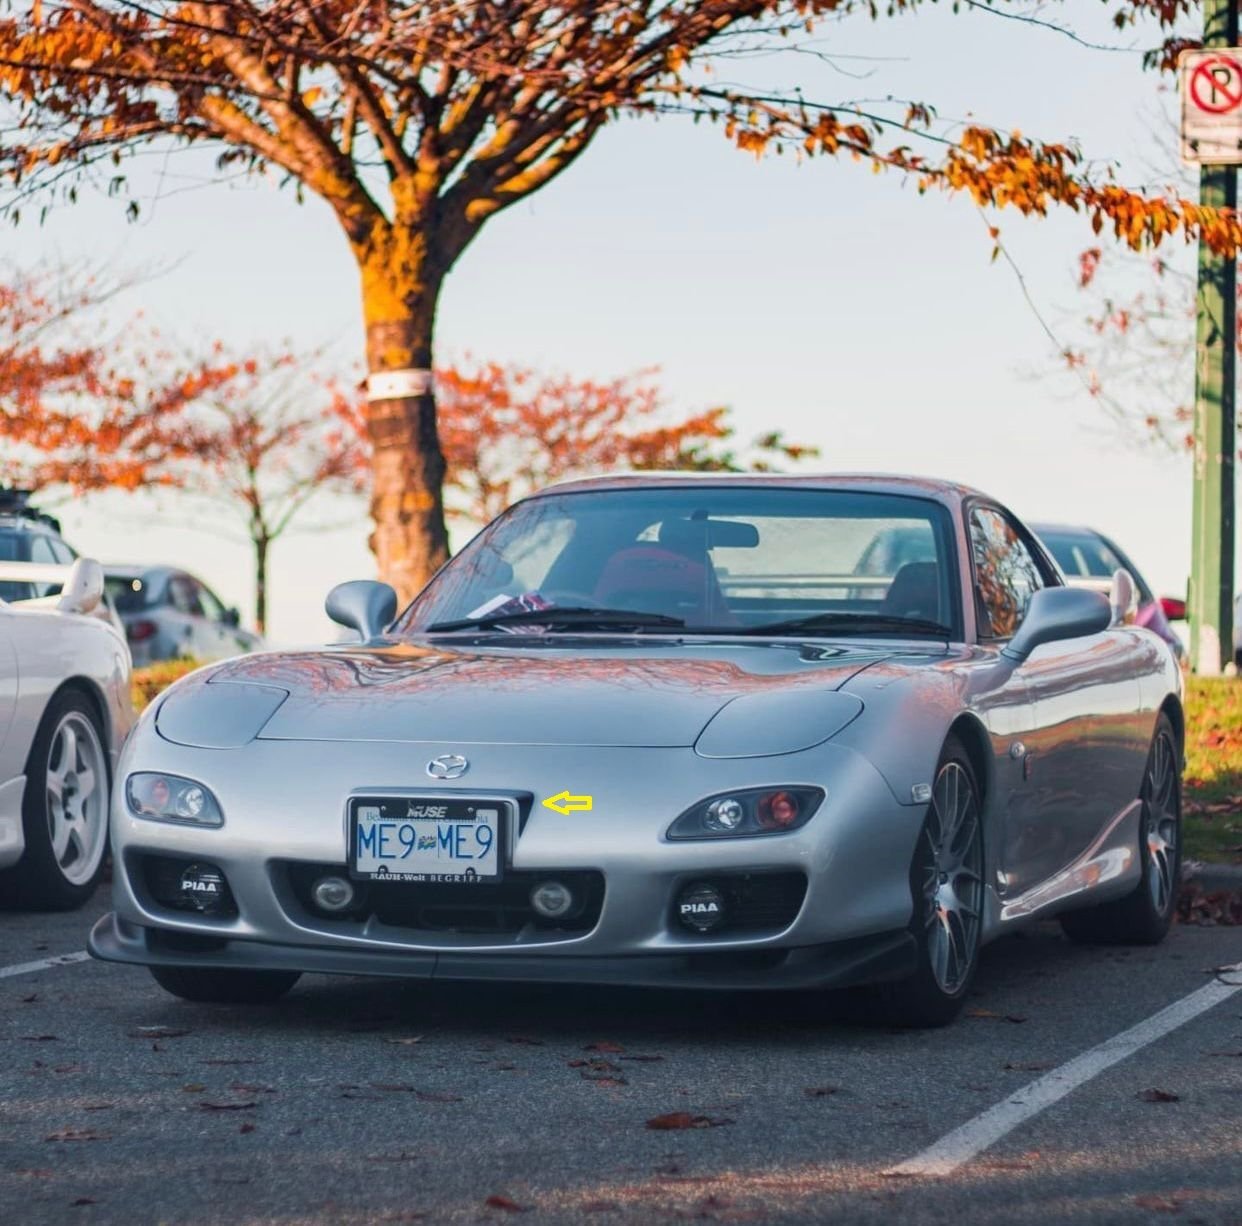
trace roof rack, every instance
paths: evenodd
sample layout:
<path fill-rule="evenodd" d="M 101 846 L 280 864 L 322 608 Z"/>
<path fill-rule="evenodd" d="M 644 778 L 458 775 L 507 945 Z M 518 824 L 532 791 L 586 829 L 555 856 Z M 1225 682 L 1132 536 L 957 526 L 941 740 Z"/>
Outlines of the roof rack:
<path fill-rule="evenodd" d="M 60 521 L 55 517 L 28 504 L 34 491 L 0 487 L 0 515 L 13 515 L 43 524 L 60 534 L 61 530 Z"/>

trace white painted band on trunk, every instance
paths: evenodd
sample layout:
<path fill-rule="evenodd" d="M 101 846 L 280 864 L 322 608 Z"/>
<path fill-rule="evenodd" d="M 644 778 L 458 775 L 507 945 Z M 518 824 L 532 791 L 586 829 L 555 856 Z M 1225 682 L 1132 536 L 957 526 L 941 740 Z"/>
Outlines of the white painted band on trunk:
<path fill-rule="evenodd" d="M 85 950 L 41 960 L 4 967 L 0 967 L 0 979 L 32 973 L 59 966 L 82 962 L 89 960 L 89 955 Z"/>
<path fill-rule="evenodd" d="M 408 368 L 404 369 L 374 372 L 367 377 L 367 400 L 372 401 L 402 398 L 427 394 L 433 387 L 433 372 L 429 369 Z"/>
<path fill-rule="evenodd" d="M 1003 1101 L 949 1133 L 922 1152 L 883 1173 L 894 1176 L 946 1176 L 1007 1135 L 1012 1130 L 1102 1072 L 1242 990 L 1242 978 L 1219 978 L 1195 991 L 1129 1029 L 1092 1048 L 1032 1082 Z M 1242 970 L 1242 963 L 1219 970 L 1217 976 L 1233 976 Z"/>

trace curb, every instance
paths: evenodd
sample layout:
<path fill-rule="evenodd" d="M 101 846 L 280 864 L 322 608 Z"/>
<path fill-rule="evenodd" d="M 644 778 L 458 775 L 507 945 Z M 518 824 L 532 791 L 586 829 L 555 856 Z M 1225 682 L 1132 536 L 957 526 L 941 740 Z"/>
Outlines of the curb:
<path fill-rule="evenodd" d="M 1242 890 L 1242 865 L 1232 865 L 1191 861 L 1182 866 L 1182 884 L 1193 882 L 1197 884 L 1207 893 L 1223 890 Z"/>

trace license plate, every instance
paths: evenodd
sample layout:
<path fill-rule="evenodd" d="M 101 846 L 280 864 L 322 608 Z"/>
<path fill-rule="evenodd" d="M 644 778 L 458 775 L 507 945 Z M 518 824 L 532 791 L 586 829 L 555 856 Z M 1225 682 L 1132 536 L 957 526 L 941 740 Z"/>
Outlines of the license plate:
<path fill-rule="evenodd" d="M 503 861 L 501 853 L 505 805 L 501 802 L 441 798 L 354 797 L 350 802 L 348 861 L 352 877 L 364 879 L 448 883 L 494 882 L 501 877 Z"/>

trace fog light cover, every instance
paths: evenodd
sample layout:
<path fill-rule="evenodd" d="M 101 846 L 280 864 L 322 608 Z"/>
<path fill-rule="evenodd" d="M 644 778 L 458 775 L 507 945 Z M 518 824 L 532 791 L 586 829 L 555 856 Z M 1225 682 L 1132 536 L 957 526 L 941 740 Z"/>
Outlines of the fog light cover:
<path fill-rule="evenodd" d="M 721 890 L 709 882 L 696 882 L 688 885 L 677 896 L 675 907 L 678 920 L 685 927 L 696 933 L 703 934 L 713 931 L 724 925 L 727 919 L 725 899 Z"/>
<path fill-rule="evenodd" d="M 769 787 L 739 790 L 707 798 L 680 815 L 667 830 L 668 839 L 701 839 L 760 836 L 783 833 L 801 827 L 812 817 L 824 800 L 825 794 L 823 788 L 804 786 Z"/>
<path fill-rule="evenodd" d="M 129 811 L 137 818 L 208 827 L 223 826 L 223 816 L 216 798 L 204 785 L 186 778 L 154 772 L 139 772 L 126 777 L 125 793 Z"/>
<path fill-rule="evenodd" d="M 187 866 L 180 876 L 179 891 L 181 904 L 191 909 L 209 914 L 223 910 L 229 900 L 228 886 L 222 873 L 214 864 L 196 862 Z"/>

